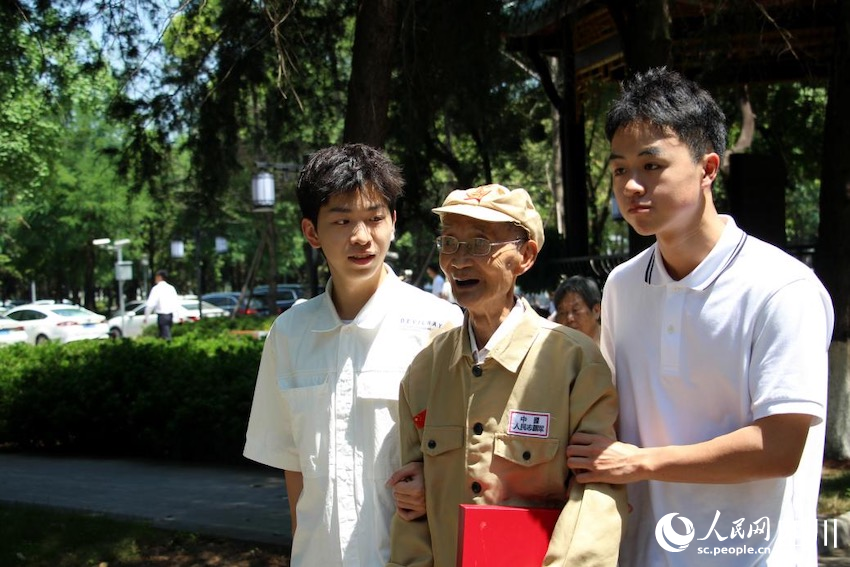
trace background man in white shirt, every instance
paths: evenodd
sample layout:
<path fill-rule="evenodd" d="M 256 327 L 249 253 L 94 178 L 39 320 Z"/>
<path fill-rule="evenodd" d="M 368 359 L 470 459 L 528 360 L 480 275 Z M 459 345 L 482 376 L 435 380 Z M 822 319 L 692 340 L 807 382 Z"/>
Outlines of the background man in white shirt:
<path fill-rule="evenodd" d="M 171 340 L 171 329 L 174 319 L 174 315 L 179 310 L 180 304 L 179 298 L 175 288 L 166 281 L 168 273 L 164 270 L 160 270 L 156 272 L 154 279 L 155 284 L 152 288 L 147 299 L 144 312 L 144 322 L 147 323 L 150 313 L 156 313 L 160 339 Z"/>

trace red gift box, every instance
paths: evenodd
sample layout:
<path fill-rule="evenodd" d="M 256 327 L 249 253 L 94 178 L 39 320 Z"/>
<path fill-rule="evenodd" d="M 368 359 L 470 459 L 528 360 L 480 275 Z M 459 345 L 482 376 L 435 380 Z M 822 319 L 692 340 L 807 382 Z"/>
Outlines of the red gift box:
<path fill-rule="evenodd" d="M 461 504 L 460 508 L 457 567 L 540 567 L 546 554 L 553 529 L 561 512 L 561 508 L 538 508 Z"/>

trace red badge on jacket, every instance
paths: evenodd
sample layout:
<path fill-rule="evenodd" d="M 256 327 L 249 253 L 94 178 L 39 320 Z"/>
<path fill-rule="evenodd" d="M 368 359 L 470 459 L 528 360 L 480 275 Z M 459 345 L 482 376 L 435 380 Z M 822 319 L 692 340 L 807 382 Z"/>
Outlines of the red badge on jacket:
<path fill-rule="evenodd" d="M 425 424 L 426 416 L 427 409 L 423 409 L 420 413 L 413 417 L 413 421 L 417 429 L 423 429 Z"/>

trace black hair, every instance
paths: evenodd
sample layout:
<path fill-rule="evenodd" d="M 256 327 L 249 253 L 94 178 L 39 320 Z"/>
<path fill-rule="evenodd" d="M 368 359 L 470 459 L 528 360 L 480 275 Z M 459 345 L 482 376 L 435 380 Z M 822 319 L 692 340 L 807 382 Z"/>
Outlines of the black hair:
<path fill-rule="evenodd" d="M 167 280 L 168 274 L 169 273 L 165 270 L 158 270 L 155 272 L 155 276 L 160 276 L 163 280 Z"/>
<path fill-rule="evenodd" d="M 303 218 L 308 219 L 316 225 L 320 208 L 334 195 L 352 192 L 360 190 L 374 191 L 384 199 L 391 212 L 395 212 L 397 199 L 403 194 L 404 182 L 399 168 L 389 160 L 387 156 L 379 150 L 364 144 L 345 144 L 325 148 L 314 153 L 301 171 L 297 186 L 296 193 Z"/>
<path fill-rule="evenodd" d="M 579 275 L 575 275 L 562 282 L 555 291 L 553 298 L 554 305 L 557 307 L 568 293 L 573 292 L 577 294 L 581 297 L 588 307 L 592 309 L 596 304 L 601 304 L 601 293 L 597 284 L 593 279 Z"/>
<path fill-rule="evenodd" d="M 689 148 L 692 157 L 696 163 L 703 155 L 712 151 L 722 158 L 725 152 L 727 133 L 724 114 L 712 96 L 696 83 L 665 67 L 658 67 L 634 75 L 632 79 L 622 83 L 622 94 L 614 101 L 607 115 L 605 130 L 609 143 L 620 128 L 643 121 L 664 129 L 668 129 L 678 136 Z"/>

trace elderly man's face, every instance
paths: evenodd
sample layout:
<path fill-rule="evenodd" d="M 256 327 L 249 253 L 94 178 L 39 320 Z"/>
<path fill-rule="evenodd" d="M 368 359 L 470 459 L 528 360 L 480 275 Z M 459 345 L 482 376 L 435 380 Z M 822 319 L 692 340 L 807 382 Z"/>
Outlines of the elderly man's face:
<path fill-rule="evenodd" d="M 526 241 L 528 236 L 522 228 L 510 223 L 493 223 L 455 214 L 443 214 L 441 236 L 454 238 L 463 243 L 453 254 L 440 253 L 440 264 L 450 283 L 457 302 L 469 310 L 472 315 L 495 315 L 512 306 L 516 279 L 530 267 L 536 254 L 536 243 Z M 488 254 L 483 256 L 473 255 L 471 249 L 473 239 L 484 239 L 493 243 Z"/>

